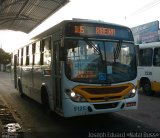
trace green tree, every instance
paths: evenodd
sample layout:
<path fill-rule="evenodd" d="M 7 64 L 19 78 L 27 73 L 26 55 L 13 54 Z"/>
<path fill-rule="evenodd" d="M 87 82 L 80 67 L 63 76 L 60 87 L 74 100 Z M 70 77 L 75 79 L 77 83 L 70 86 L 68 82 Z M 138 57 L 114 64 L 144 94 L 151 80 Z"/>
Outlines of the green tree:
<path fill-rule="evenodd" d="M 0 64 L 5 64 L 5 65 L 11 62 L 11 55 L 3 50 L 4 49 L 0 48 Z"/>

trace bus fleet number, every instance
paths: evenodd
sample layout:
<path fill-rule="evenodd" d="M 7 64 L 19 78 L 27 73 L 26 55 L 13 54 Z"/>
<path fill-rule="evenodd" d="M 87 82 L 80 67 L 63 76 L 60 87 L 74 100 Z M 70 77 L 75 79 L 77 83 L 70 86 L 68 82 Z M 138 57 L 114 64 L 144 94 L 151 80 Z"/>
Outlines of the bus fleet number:
<path fill-rule="evenodd" d="M 74 111 L 83 111 L 87 110 L 87 107 L 85 106 L 74 106 Z"/>
<path fill-rule="evenodd" d="M 145 75 L 152 75 L 152 72 L 148 71 L 147 72 L 146 70 Z"/>

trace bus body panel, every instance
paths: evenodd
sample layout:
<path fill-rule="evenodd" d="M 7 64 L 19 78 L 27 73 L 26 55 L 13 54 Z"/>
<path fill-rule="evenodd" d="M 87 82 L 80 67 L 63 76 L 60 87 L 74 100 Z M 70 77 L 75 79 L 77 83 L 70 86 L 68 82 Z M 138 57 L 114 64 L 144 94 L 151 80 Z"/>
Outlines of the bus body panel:
<path fill-rule="evenodd" d="M 126 110 L 134 110 L 138 108 L 138 101 L 137 103 L 138 95 L 138 90 L 136 90 L 136 96 L 135 96 L 132 98 L 123 98 L 122 100 L 118 100 L 118 98 L 110 101 L 107 99 L 106 101 L 100 102 L 75 102 L 70 99 L 66 93 L 65 94 L 66 89 L 71 89 L 77 86 L 77 83 L 71 81 L 66 78 L 64 74 L 63 74 L 64 76 L 62 78 L 63 87 L 62 90 L 65 91 L 61 93 L 63 94 L 62 96 L 63 102 L 62 100 L 63 108 L 63 116 L 66 117 L 71 117 L 76 116 L 96 114 L 114 112 Z M 97 88 L 100 87 L 104 87 L 103 85 L 99 84 L 93 84 L 79 83 L 78 85 L 82 86 L 86 86 L 87 85 L 88 87 L 93 86 L 97 86 Z M 118 83 L 120 84 L 116 84 L 112 85 L 113 88 L 119 86 L 126 84 L 124 83 Z M 133 85 L 137 83 L 137 79 L 134 80 L 127 83 L 133 84 Z M 101 109 L 97 109 L 93 106 L 95 105 L 99 106 L 96 108 L 103 108 Z M 106 94 L 107 97 L 110 94 Z M 110 85 L 109 87 L 111 87 Z M 116 95 L 115 93 L 114 95 Z"/>
<path fill-rule="evenodd" d="M 160 74 L 159 76 L 160 72 L 160 67 L 153 67 L 152 70 L 153 74 L 153 78 L 152 85 L 153 91 L 155 91 L 160 92 Z"/>
<path fill-rule="evenodd" d="M 151 65 L 147 66 L 146 64 L 145 66 L 139 65 L 138 68 L 138 77 L 139 87 L 143 87 L 139 85 L 141 84 L 139 83 L 142 83 L 143 78 L 145 78 L 149 80 L 151 84 L 151 90 L 155 92 L 160 92 L 160 76 L 159 69 L 160 71 L 160 66 L 158 65 L 155 66 L 154 64 L 155 64 L 154 62 L 156 54 L 156 49 L 160 49 L 160 42 L 153 42 L 151 43 L 141 44 L 139 45 L 140 49 L 140 51 L 146 50 L 148 49 L 152 49 L 153 53 L 152 56 L 151 56 L 147 58 L 146 59 L 146 60 L 150 60 L 151 58 Z M 143 61 L 138 61 L 141 62 L 142 65 L 144 61 L 142 60 Z"/>
<path fill-rule="evenodd" d="M 31 97 L 33 97 L 33 99 L 39 102 L 41 101 L 40 94 L 41 96 L 41 87 L 44 79 L 43 76 L 43 72 L 41 66 L 34 66 L 32 69 L 32 78 L 33 76 L 32 85 L 33 85 L 32 88 L 32 92 L 30 96 Z"/>
<path fill-rule="evenodd" d="M 28 96 L 30 96 L 31 90 L 30 92 L 31 88 L 31 84 L 30 86 L 31 79 L 30 81 L 31 77 L 30 73 L 31 69 L 27 67 L 22 67 L 22 68 L 21 72 L 22 70 L 21 74 L 22 74 L 21 78 L 21 82 L 23 93 Z"/>
<path fill-rule="evenodd" d="M 12 66 L 12 68 L 16 67 L 16 73 L 14 72 L 16 76 L 15 84 L 19 87 L 19 83 L 21 84 L 23 93 L 38 102 L 44 104 L 44 93 L 46 93 L 48 97 L 49 108 L 52 110 L 65 117 L 70 117 L 75 116 L 95 114 L 111 112 L 126 110 L 137 109 L 138 103 L 138 92 L 136 88 L 137 83 L 136 76 L 133 78 L 122 82 L 107 84 L 98 82 L 97 84 L 85 82 L 77 82 L 70 79 L 68 77 L 66 74 L 66 58 L 64 61 L 65 53 L 61 56 L 62 52 L 59 50 L 66 50 L 65 48 L 67 45 L 65 39 L 71 39 L 73 34 L 74 40 L 83 40 L 90 39 L 110 42 L 119 44 L 124 43 L 124 46 L 128 43 L 134 46 L 134 42 L 132 34 L 129 28 L 113 24 L 108 24 L 103 22 L 77 21 L 64 21 L 32 39 L 35 40 L 18 50 L 22 51 L 25 49 L 27 54 L 22 56 L 22 55 L 16 52 L 16 53 L 12 55 L 17 55 L 19 59 L 24 60 L 23 62 L 19 62 L 19 66 Z M 116 99 L 113 100 L 108 100 L 108 97 L 104 97 L 104 100 L 101 93 L 96 95 L 91 94 L 90 96 L 92 96 L 96 99 L 101 97 L 102 99 L 98 101 L 82 102 L 74 102 L 71 98 L 67 93 L 68 90 L 80 89 L 84 86 L 89 89 L 91 88 L 100 89 L 114 89 L 118 92 L 114 94 L 109 94 Z M 126 64 L 133 56 L 126 53 L 127 49 L 124 47 L 122 53 L 128 55 L 128 60 L 123 60 Z M 121 70 L 121 66 L 119 64 L 118 72 L 121 72 L 124 67 L 125 71 L 132 72 L 132 70 L 128 70 L 129 66 L 124 66 Z M 116 98 L 120 93 L 117 89 L 119 87 L 126 87 L 124 91 L 120 94 L 121 98 Z M 131 98 L 126 98 L 132 90 L 135 90 L 135 95 Z M 45 47 L 48 43 L 48 37 L 50 40 L 50 48 L 45 51 Z M 106 68 L 109 74 L 112 74 L 112 69 L 110 65 L 109 68 Z M 88 32 L 83 31 L 85 24 L 87 29 L 89 25 Z M 26 60 L 32 60 L 30 64 L 25 65 Z M 115 33 L 114 26 L 118 33 L 114 39 Z M 100 72 L 102 76 L 100 79 L 103 79 L 104 75 L 105 74 Z M 39 47 L 39 52 L 36 53 L 36 48 Z M 120 36 L 124 29 L 125 30 L 124 34 Z M 108 96 L 107 91 L 103 96 Z M 28 52 L 29 51 L 32 46 L 32 52 Z M 37 64 L 37 58 L 40 61 Z M 66 29 L 70 29 L 68 33 Z M 116 49 L 116 53 L 120 50 Z M 87 93 L 83 95 L 87 97 Z M 75 33 L 73 29 L 76 29 Z M 92 36 L 92 33 L 96 33 Z M 117 40 L 118 36 L 120 38 Z M 94 28 L 96 31 L 94 32 Z M 110 37 L 107 35 L 111 35 Z M 78 86 L 81 85 L 81 87 Z"/>
<path fill-rule="evenodd" d="M 137 109 L 138 105 L 137 101 L 138 95 L 137 95 L 133 98 L 127 99 L 119 101 L 117 101 L 119 100 L 110 102 L 92 103 L 78 103 L 74 102 L 69 99 L 64 99 L 63 102 L 63 107 L 64 117 L 69 117 L 85 115 L 89 115 L 105 113 L 114 112 L 126 110 L 133 110 Z M 93 106 L 99 105 L 100 106 L 97 106 L 101 108 L 102 105 L 102 108 L 102 109 L 97 109 Z M 116 107 L 112 107 L 110 106 L 115 106 L 116 104 Z"/>

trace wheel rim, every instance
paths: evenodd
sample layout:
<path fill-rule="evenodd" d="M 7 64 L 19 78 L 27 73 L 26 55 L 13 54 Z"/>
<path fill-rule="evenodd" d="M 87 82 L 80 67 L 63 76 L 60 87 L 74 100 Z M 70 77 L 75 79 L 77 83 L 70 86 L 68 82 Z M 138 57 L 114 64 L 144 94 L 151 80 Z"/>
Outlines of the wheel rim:
<path fill-rule="evenodd" d="M 149 85 L 148 83 L 144 85 L 144 89 L 147 93 L 148 92 L 151 90 L 150 83 Z"/>
<path fill-rule="evenodd" d="M 143 89 L 145 93 L 145 94 L 149 96 L 153 94 L 152 90 L 151 89 L 151 84 L 149 83 L 145 83 L 143 87 Z"/>

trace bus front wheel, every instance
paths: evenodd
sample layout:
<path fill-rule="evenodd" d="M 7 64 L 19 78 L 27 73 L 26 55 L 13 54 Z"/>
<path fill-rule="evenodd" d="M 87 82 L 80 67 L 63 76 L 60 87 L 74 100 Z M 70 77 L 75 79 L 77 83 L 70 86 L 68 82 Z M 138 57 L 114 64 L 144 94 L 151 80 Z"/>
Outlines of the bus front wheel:
<path fill-rule="evenodd" d="M 41 96 L 42 105 L 45 112 L 49 115 L 51 114 L 51 112 L 50 108 L 48 95 L 46 91 L 44 90 L 43 89 Z"/>
<path fill-rule="evenodd" d="M 151 83 L 149 81 L 145 81 L 142 87 L 144 92 L 147 96 L 149 96 L 153 95 L 153 92 L 151 88 Z"/>

